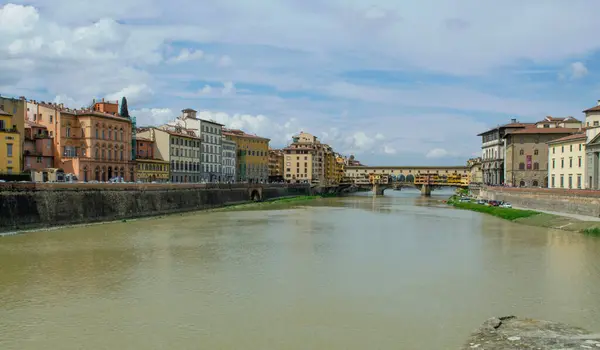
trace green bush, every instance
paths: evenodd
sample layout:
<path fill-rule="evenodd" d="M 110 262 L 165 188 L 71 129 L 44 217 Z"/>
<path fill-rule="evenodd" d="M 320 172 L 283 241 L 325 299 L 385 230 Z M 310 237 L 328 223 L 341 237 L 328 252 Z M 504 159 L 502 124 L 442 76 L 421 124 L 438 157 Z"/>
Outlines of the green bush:
<path fill-rule="evenodd" d="M 483 205 L 474 203 L 450 201 L 447 202 L 457 208 L 474 211 L 488 214 L 508 220 L 512 221 L 521 218 L 530 217 L 541 213 L 535 211 L 529 210 L 524 210 L 509 208 L 505 208 Z"/>
<path fill-rule="evenodd" d="M 587 228 L 583 230 L 583 233 L 590 236 L 600 237 L 600 227 L 590 227 L 592 228 Z"/>

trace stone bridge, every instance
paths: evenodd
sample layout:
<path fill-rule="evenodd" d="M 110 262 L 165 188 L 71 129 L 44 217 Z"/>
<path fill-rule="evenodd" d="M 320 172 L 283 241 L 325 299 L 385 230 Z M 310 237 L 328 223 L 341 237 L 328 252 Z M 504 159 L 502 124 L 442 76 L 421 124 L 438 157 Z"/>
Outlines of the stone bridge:
<path fill-rule="evenodd" d="M 386 189 L 393 188 L 397 190 L 403 187 L 413 187 L 421 190 L 422 195 L 427 196 L 431 195 L 432 189 L 444 187 L 468 187 L 470 179 L 470 172 L 468 167 L 464 166 L 348 166 L 345 171 L 346 178 L 358 189 L 372 189 L 376 195 L 382 195 Z"/>

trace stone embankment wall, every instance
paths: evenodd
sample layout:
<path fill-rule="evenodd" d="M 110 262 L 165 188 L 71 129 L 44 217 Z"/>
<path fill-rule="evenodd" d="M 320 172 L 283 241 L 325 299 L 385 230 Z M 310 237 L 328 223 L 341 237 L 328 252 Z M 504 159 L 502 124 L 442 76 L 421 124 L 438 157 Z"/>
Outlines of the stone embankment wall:
<path fill-rule="evenodd" d="M 309 185 L 259 185 L 237 184 L 232 185 L 174 184 L 97 184 L 85 183 L 81 184 L 19 183 L 0 183 L 0 232 L 74 224 L 116 220 L 197 210 L 212 208 L 255 200 L 264 200 L 297 195 L 308 195 L 310 191 Z"/>
<path fill-rule="evenodd" d="M 592 190 L 569 190 L 565 189 L 525 188 L 489 187 L 484 187 L 480 189 L 479 198 L 490 200 L 500 200 L 512 203 L 515 206 L 522 207 L 534 210 L 544 210 L 600 217 L 600 191 Z"/>

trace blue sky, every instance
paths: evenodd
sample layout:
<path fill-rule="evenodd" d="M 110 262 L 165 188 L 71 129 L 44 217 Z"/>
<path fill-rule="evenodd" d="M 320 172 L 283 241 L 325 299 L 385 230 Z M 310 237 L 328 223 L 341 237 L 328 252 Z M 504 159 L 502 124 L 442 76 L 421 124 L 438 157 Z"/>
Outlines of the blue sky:
<path fill-rule="evenodd" d="M 583 117 L 581 111 L 596 104 L 600 96 L 600 41 L 595 24 L 600 2 L 589 0 L 506 1 L 494 3 L 471 0 L 373 1 L 306 0 L 201 2 L 188 0 L 108 0 L 91 3 L 72 0 L 14 0 L 0 3 L 0 94 L 61 102 L 76 108 L 96 98 L 126 96 L 139 124 L 161 124 L 178 115 L 181 109 L 190 107 L 233 128 L 239 128 L 271 138 L 273 147 L 283 146 L 299 131 L 311 132 L 344 154 L 354 154 L 366 164 L 415 165 L 460 164 L 480 152 L 479 132 L 514 118 L 524 121 L 538 121 L 547 115 Z"/>

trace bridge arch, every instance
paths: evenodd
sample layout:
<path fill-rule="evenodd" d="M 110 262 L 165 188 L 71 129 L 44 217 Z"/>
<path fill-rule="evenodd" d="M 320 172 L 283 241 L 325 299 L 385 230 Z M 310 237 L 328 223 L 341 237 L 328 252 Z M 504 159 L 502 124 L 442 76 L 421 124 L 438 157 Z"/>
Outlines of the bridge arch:
<path fill-rule="evenodd" d="M 397 176 L 398 181 L 401 182 L 405 182 L 406 180 L 406 179 L 405 175 L 401 174 Z"/>
<path fill-rule="evenodd" d="M 415 179 L 413 175 L 411 174 L 410 174 L 406 176 L 406 182 L 414 183 Z"/>
<path fill-rule="evenodd" d="M 252 189 L 250 195 L 250 199 L 255 202 L 259 202 L 263 199 L 262 198 L 260 191 L 257 189 Z"/>

